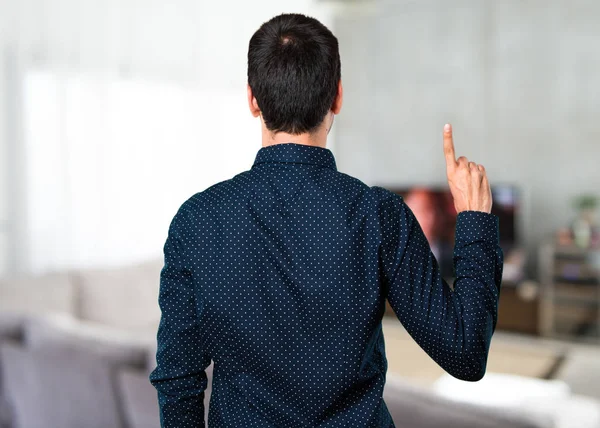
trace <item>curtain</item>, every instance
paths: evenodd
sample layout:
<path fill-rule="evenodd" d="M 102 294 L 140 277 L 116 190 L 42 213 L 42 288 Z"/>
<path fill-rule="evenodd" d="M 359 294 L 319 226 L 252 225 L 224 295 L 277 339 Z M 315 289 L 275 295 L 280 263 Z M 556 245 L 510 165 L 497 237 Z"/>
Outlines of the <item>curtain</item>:
<path fill-rule="evenodd" d="M 317 17 L 330 26 L 330 14 L 326 6 L 308 1 L 211 2 L 192 0 L 163 1 L 155 0 L 0 0 L 0 94 L 0 160 L 3 172 L 0 194 L 0 274 L 18 272 L 37 273 L 62 268 L 116 265 L 162 256 L 162 248 L 170 220 L 181 203 L 193 194 L 251 167 L 256 152 L 260 147 L 260 124 L 248 112 L 246 97 L 246 59 L 248 39 L 261 23 L 288 8 Z"/>

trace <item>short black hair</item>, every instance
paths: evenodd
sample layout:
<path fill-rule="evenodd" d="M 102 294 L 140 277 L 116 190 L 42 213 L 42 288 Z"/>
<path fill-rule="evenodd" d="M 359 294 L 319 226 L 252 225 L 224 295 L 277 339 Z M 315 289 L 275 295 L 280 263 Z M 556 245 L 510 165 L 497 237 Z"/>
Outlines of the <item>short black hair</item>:
<path fill-rule="evenodd" d="M 281 14 L 264 23 L 250 39 L 248 54 L 248 83 L 258 104 L 267 128 L 273 132 L 283 132 L 295 135 L 313 131 L 321 124 L 335 100 L 341 75 L 341 64 L 337 39 L 328 28 L 316 19 L 300 14 Z"/>

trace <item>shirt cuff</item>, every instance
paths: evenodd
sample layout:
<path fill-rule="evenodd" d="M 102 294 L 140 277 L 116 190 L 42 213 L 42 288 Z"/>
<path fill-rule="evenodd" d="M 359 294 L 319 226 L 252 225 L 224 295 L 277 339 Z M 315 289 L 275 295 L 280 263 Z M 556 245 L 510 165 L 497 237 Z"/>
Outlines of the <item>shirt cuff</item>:
<path fill-rule="evenodd" d="M 497 245 L 499 244 L 499 219 L 497 215 L 481 211 L 468 210 L 466 211 L 461 211 L 457 216 L 455 242 L 468 243 L 479 241 L 485 241 Z"/>

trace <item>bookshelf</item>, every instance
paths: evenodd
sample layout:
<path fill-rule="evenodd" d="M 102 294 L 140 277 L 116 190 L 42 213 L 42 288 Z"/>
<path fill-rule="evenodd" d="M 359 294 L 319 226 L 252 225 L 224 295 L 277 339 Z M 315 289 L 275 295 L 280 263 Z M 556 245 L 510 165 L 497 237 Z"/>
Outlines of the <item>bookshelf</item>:
<path fill-rule="evenodd" d="M 539 251 L 539 267 L 541 288 L 539 318 L 539 328 L 540 334 L 547 337 L 577 341 L 600 343 L 600 248 L 589 248 L 585 249 L 574 246 L 558 245 L 554 239 L 548 239 L 541 244 Z"/>

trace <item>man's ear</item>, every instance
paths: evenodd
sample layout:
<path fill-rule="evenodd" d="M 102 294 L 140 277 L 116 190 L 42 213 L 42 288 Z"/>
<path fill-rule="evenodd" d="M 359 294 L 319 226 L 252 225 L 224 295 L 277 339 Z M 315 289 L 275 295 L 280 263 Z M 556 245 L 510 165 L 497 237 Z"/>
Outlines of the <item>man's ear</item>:
<path fill-rule="evenodd" d="M 247 95 L 249 108 L 251 113 L 254 117 L 258 117 L 260 114 L 260 110 L 257 103 L 256 99 L 253 94 L 252 90 L 249 84 L 247 84 Z"/>
<path fill-rule="evenodd" d="M 343 101 L 343 88 L 341 79 L 338 83 L 338 88 L 336 98 L 335 98 L 331 109 L 334 114 L 339 114 L 341 110 Z"/>

